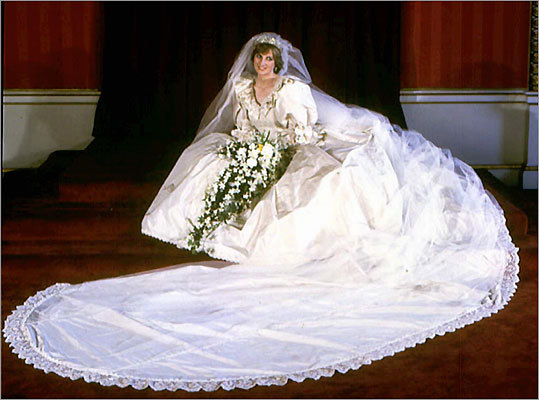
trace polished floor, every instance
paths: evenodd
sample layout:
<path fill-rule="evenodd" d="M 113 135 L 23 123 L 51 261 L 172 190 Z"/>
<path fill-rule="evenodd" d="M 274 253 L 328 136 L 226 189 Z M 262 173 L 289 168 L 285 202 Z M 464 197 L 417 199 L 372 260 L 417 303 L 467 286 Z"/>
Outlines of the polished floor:
<path fill-rule="evenodd" d="M 105 387 L 80 380 L 73 381 L 35 369 L 13 354 L 6 343 L 2 340 L 2 398 L 537 398 L 538 355 L 537 350 L 538 321 L 537 260 L 537 191 L 508 190 L 499 186 L 491 188 L 506 211 L 515 243 L 520 249 L 521 268 L 519 288 L 510 303 L 497 314 L 465 328 L 435 339 L 351 372 L 316 381 L 308 380 L 302 383 L 291 382 L 284 386 L 258 387 L 248 390 L 205 392 L 157 392 L 147 389 L 139 391 L 131 388 Z M 11 183 L 3 189 L 2 222 L 2 321 L 16 307 L 38 291 L 58 282 L 74 283 L 123 275 L 208 258 L 180 251 L 171 246 L 143 236 L 138 232 L 142 215 L 156 187 L 147 187 L 142 198 L 135 202 L 110 202 L 111 198 L 126 191 L 117 187 L 100 199 L 104 186 L 94 186 L 95 196 L 82 196 L 80 187 L 73 186 L 63 194 L 50 189 L 40 176 L 26 176 L 24 185 L 13 184 L 22 177 L 10 177 Z M 86 199 L 77 201 L 73 196 L 77 193 Z"/>

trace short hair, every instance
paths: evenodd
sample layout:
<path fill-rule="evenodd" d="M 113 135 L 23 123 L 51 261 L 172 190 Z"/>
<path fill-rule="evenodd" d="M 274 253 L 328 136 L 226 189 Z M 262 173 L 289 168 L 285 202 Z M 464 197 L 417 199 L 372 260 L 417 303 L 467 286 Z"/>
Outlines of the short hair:
<path fill-rule="evenodd" d="M 253 61 L 256 54 L 261 54 L 265 53 L 269 50 L 272 50 L 273 57 L 277 74 L 283 67 L 283 62 L 280 49 L 279 48 L 269 43 L 257 43 L 254 48 L 251 57 L 251 61 Z"/>

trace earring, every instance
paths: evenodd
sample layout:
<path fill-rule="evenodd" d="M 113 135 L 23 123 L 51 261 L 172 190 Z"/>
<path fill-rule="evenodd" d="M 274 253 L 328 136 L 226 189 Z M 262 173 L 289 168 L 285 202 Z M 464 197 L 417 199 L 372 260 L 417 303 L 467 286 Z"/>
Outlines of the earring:
<path fill-rule="evenodd" d="M 279 69 L 276 67 L 274 67 L 274 73 L 278 73 Z"/>

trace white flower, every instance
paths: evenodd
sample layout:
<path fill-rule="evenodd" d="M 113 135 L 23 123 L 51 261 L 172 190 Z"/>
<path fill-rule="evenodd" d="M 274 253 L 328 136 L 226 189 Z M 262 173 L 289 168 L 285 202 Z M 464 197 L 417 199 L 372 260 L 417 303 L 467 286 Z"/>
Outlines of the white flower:
<path fill-rule="evenodd" d="M 249 167 L 254 168 L 257 164 L 257 163 L 256 159 L 251 156 L 251 157 L 248 158 L 246 163 Z"/>
<path fill-rule="evenodd" d="M 260 165 L 261 165 L 263 169 L 267 169 L 271 167 L 270 160 L 265 159 L 267 158 L 262 158 L 262 161 L 261 159 Z"/>
<path fill-rule="evenodd" d="M 240 159 L 245 159 L 247 154 L 247 150 L 243 147 L 241 147 L 238 151 L 238 155 Z"/>
<path fill-rule="evenodd" d="M 259 157 L 260 152 L 258 148 L 258 147 L 254 149 L 249 151 L 249 157 L 251 158 L 255 158 L 255 159 Z"/>
<path fill-rule="evenodd" d="M 269 143 L 265 143 L 262 149 L 261 154 L 266 158 L 271 158 L 271 157 L 274 153 L 274 147 Z"/>
<path fill-rule="evenodd" d="M 258 172 L 255 177 L 255 184 L 259 184 L 263 182 L 263 177 L 261 173 L 259 172 Z"/>

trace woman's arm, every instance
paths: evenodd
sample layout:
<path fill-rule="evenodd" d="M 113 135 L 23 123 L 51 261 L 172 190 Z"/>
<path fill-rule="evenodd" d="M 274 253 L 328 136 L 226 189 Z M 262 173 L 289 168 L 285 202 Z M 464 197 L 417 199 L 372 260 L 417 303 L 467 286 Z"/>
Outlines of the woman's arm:
<path fill-rule="evenodd" d="M 284 86 L 281 91 L 281 99 L 278 112 L 282 119 L 282 124 L 286 129 L 288 140 L 295 144 L 318 144 L 322 138 L 323 135 L 319 128 L 316 124 L 318 116 L 316 105 L 309 86 L 299 81 L 292 80 Z"/>

